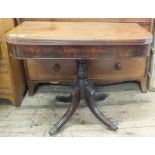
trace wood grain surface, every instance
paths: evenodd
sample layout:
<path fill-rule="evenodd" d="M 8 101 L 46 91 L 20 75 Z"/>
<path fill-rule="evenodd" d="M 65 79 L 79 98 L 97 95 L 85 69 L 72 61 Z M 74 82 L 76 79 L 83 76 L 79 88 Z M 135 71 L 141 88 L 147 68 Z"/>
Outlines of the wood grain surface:
<path fill-rule="evenodd" d="M 144 58 L 122 58 L 124 59 L 118 58 L 103 58 L 105 59 L 97 60 L 89 60 L 88 63 L 88 78 L 92 80 L 94 79 L 99 80 L 103 82 L 107 80 L 108 79 L 112 81 L 112 80 L 117 79 L 138 79 L 144 76 L 145 74 L 145 69 L 146 59 Z M 31 60 L 27 61 L 28 73 L 29 79 L 34 81 L 37 77 L 38 80 L 46 80 L 63 81 L 63 80 L 67 81 L 72 80 L 76 80 L 76 61 L 72 60 L 68 60 L 67 64 L 66 62 L 65 64 L 65 60 L 52 60 L 52 62 L 49 58 L 49 60 Z M 116 65 L 120 63 L 121 68 L 117 70 Z M 59 65 L 59 69 L 55 70 L 55 65 Z M 71 69 L 67 69 L 70 68 L 71 66 Z"/>
<path fill-rule="evenodd" d="M 8 50 L 5 38 L 5 33 L 14 28 L 14 20 L 11 18 L 0 18 L 0 49 L 1 53 L 0 62 L 0 98 L 2 98 L 9 99 L 12 103 L 14 105 L 18 106 L 20 105 L 26 88 L 24 72 L 23 64 L 21 60 L 16 60 L 10 57 L 10 54 Z"/>
<path fill-rule="evenodd" d="M 109 45 L 115 44 L 113 45 L 122 44 L 120 45 L 127 44 L 149 44 L 152 40 L 152 34 L 137 24 L 133 23 L 111 23 L 91 22 L 24 22 L 18 26 L 7 34 L 6 37 L 7 41 L 12 44 L 16 44 L 33 45 L 31 44 L 40 45 L 92 45 L 92 44 L 96 45 L 111 44 Z"/>
<path fill-rule="evenodd" d="M 20 25 L 19 24 L 25 21 L 42 21 L 59 22 L 94 22 L 111 23 L 136 23 L 138 24 L 148 31 L 152 32 L 153 28 L 153 25 L 154 23 L 152 18 L 17 18 L 15 19 L 16 25 Z"/>
<path fill-rule="evenodd" d="M 149 49 L 152 38 L 152 34 L 137 24 L 133 23 L 113 23 L 91 22 L 41 22 L 38 21 L 34 22 L 24 22 L 8 33 L 6 36 L 11 54 L 14 58 L 25 59 L 25 66 L 29 90 L 29 94 L 33 94 L 36 86 L 38 82 L 65 81 L 75 80 L 75 59 L 94 59 L 95 62 L 89 64 L 89 78 L 92 79 L 98 80 L 102 83 L 111 83 L 132 80 L 140 81 L 143 92 L 147 92 L 147 66 L 149 54 Z M 55 72 L 54 67 L 56 64 L 60 69 Z M 70 73 L 69 68 L 68 64 L 73 69 Z M 62 60 L 60 63 L 60 59 L 67 59 L 66 61 Z M 36 61 L 31 59 L 42 59 Z M 116 66 L 121 66 L 121 70 Z M 58 59 L 56 60 L 49 60 L 47 59 Z M 95 59 L 100 59 L 99 61 L 95 61 Z"/>
<path fill-rule="evenodd" d="M 92 45 L 93 46 L 87 45 L 84 46 L 80 45 L 81 46 L 73 45 L 66 45 L 62 46 L 54 45 L 56 46 L 46 45 L 21 45 L 9 44 L 10 52 L 12 56 L 12 57 L 20 59 L 101 59 L 107 57 L 115 57 L 113 58 L 120 57 L 145 57 L 149 54 L 148 52 L 149 46 L 147 45 L 107 45 L 99 46 L 101 45 L 96 46 Z"/>

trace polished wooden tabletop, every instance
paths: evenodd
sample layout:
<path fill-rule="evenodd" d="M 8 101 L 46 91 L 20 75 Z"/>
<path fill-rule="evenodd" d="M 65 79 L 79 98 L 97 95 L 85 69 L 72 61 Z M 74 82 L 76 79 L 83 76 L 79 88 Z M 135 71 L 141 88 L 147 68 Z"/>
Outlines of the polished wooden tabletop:
<path fill-rule="evenodd" d="M 125 44 L 129 45 L 136 44 L 149 44 L 152 40 L 152 34 L 143 28 L 139 25 L 134 23 L 112 23 L 92 22 L 24 22 L 6 34 L 6 38 L 8 43 L 12 44 L 33 45 L 76 45 L 102 45 L 106 44 L 115 45 L 121 45 Z"/>

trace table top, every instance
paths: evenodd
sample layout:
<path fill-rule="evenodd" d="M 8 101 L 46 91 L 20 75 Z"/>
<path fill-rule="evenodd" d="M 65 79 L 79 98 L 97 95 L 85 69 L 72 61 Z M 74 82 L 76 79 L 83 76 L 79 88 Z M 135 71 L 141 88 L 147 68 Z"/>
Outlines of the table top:
<path fill-rule="evenodd" d="M 152 39 L 152 34 L 143 28 L 139 25 L 134 23 L 112 23 L 92 22 L 24 22 L 6 34 L 6 38 L 7 42 L 11 44 L 34 45 L 138 45 L 147 44 L 151 43 Z"/>

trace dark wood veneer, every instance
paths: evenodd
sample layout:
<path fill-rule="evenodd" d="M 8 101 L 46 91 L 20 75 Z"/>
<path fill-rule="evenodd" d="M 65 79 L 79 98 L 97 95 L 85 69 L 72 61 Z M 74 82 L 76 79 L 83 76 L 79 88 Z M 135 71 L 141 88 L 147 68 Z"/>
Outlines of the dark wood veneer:
<path fill-rule="evenodd" d="M 56 46 L 42 45 L 21 45 L 9 44 L 10 50 L 12 54 L 13 57 L 21 59 L 30 59 L 28 58 L 35 59 L 51 59 L 49 58 L 56 59 L 68 59 L 89 58 L 94 59 L 98 59 L 108 57 L 145 57 L 148 55 L 148 51 L 149 47 L 148 45 L 106 45 L 94 46 L 96 45 L 89 46 L 91 45 L 79 46 L 75 45 L 69 46 L 60 46 L 54 45 Z"/>

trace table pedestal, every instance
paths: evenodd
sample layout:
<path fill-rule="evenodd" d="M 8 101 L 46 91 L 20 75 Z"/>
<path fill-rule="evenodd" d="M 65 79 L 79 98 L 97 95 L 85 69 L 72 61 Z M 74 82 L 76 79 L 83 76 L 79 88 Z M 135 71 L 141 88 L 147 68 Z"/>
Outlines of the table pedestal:
<path fill-rule="evenodd" d="M 104 94 L 96 94 L 95 89 L 94 91 L 93 85 L 87 78 L 87 60 L 77 60 L 77 80 L 73 86 L 71 90 L 71 92 L 70 96 L 67 97 L 63 96 L 56 96 L 56 98 L 58 101 L 65 102 L 71 102 L 66 112 L 58 122 L 49 130 L 49 134 L 52 135 L 54 134 L 65 125 L 65 124 L 72 116 L 78 107 L 79 104 L 81 99 L 85 99 L 86 102 L 88 106 L 91 111 L 96 117 L 96 118 L 111 129 L 113 130 L 117 130 L 119 128 L 114 123 L 103 114 L 101 113 L 96 104 L 96 101 L 103 100 L 108 96 Z"/>

